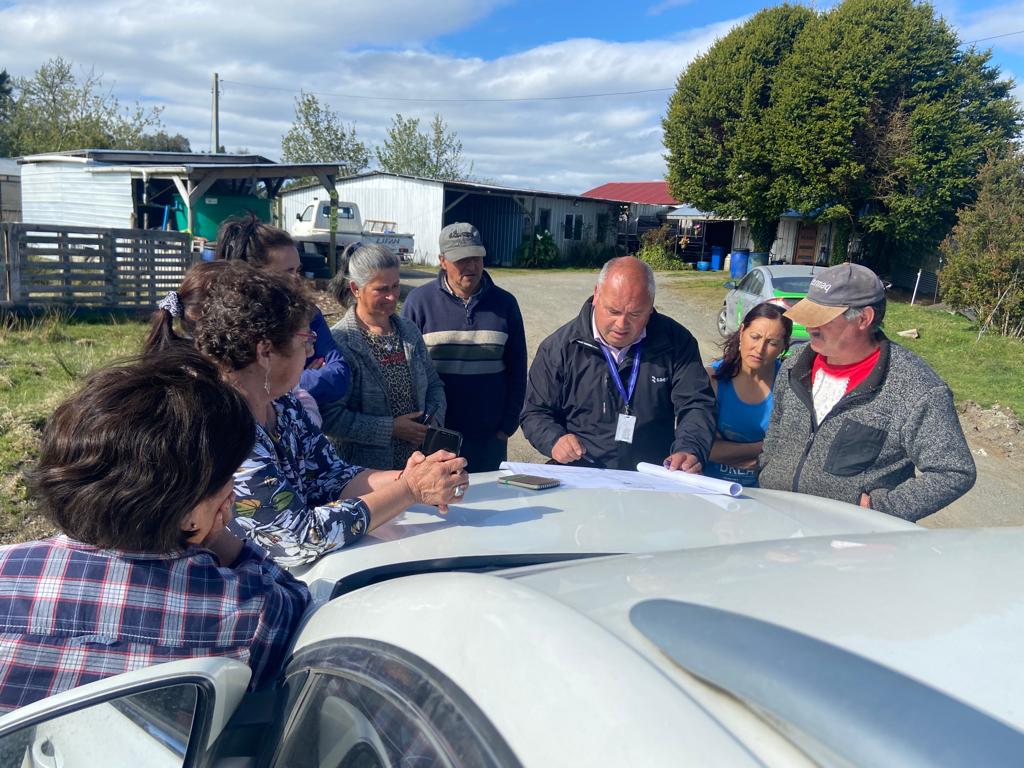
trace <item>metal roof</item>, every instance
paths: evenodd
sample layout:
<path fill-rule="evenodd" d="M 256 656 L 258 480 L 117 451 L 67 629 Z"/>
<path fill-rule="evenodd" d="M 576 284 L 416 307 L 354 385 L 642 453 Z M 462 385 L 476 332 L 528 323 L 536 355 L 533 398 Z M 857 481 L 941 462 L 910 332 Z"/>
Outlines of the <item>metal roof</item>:
<path fill-rule="evenodd" d="M 633 182 L 613 182 L 605 184 L 583 193 L 581 197 L 608 199 L 623 202 L 656 205 L 676 206 L 680 203 L 670 194 L 666 180 Z"/>
<path fill-rule="evenodd" d="M 263 156 L 252 154 L 162 152 L 152 151 L 93 149 L 77 149 L 57 152 L 40 153 L 19 158 L 18 163 L 58 162 L 72 160 L 83 162 L 93 161 L 98 163 L 128 165 L 228 165 L 251 164 L 274 164 L 271 160 Z"/>
<path fill-rule="evenodd" d="M 378 176 L 384 176 L 431 182 L 444 185 L 449 188 L 481 192 L 491 192 L 500 194 L 511 195 L 537 196 L 573 200 L 586 200 L 592 202 L 601 202 L 613 204 L 621 203 L 623 201 L 610 198 L 602 198 L 591 195 L 586 196 L 526 188 L 508 187 L 500 185 L 466 180 L 442 180 L 429 177 L 394 173 L 378 170 L 374 170 L 337 178 L 338 182 Z M 288 191 L 303 188 L 297 186 L 292 188 Z"/>

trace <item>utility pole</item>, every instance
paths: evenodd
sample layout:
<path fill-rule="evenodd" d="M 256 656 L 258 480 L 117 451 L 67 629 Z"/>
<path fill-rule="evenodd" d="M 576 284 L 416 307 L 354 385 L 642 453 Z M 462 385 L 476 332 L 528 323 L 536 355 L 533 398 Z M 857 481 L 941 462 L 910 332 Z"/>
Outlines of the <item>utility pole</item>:
<path fill-rule="evenodd" d="M 212 144 L 211 149 L 211 153 L 218 153 L 220 145 L 219 140 L 219 77 L 217 72 L 213 73 L 212 96 L 212 117 L 211 140 Z"/>

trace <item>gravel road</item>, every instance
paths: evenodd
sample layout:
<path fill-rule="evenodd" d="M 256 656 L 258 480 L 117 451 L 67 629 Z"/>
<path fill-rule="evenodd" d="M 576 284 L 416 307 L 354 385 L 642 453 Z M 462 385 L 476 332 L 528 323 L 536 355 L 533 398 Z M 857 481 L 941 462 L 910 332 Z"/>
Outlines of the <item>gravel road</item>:
<path fill-rule="evenodd" d="M 928 527 L 962 527 L 1024 525 L 1024 462 L 1011 460 L 1003 456 L 981 435 L 976 438 L 966 429 L 978 468 L 978 481 L 971 491 L 948 507 L 923 521 Z M 530 360 L 542 340 L 560 326 L 577 315 L 582 304 L 593 291 L 596 272 L 502 272 L 496 276 L 496 283 L 517 296 L 524 317 Z M 685 290 L 686 275 L 658 274 L 657 310 L 678 320 L 695 335 L 704 359 L 708 362 L 717 354 L 720 338 L 715 327 L 715 319 L 719 306 L 704 299 L 688 297 Z M 537 462 L 546 460 L 518 432 L 510 439 L 509 454 L 512 460 Z M 403 286 L 415 287 L 434 278 L 435 273 L 403 269 Z"/>

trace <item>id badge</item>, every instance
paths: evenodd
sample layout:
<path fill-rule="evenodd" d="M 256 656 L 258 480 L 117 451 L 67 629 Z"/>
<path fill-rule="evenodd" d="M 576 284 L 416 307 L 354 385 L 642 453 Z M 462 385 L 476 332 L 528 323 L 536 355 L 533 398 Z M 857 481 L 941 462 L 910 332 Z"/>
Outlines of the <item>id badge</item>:
<path fill-rule="evenodd" d="M 627 414 L 619 414 L 618 417 L 615 436 L 615 441 L 627 443 L 631 444 L 633 440 L 633 436 L 636 422 L 636 416 Z"/>

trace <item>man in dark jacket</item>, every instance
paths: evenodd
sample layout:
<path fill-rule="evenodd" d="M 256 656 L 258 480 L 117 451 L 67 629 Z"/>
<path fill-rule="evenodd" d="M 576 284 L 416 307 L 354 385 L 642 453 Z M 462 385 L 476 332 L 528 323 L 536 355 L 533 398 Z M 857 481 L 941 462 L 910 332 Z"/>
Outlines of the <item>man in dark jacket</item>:
<path fill-rule="evenodd" d="M 699 473 L 712 443 L 715 429 L 714 396 L 694 337 L 682 325 L 654 310 L 655 280 L 649 266 L 631 256 L 609 260 L 601 271 L 593 297 L 586 302 L 578 316 L 543 341 L 531 366 L 521 423 L 525 436 L 536 449 L 559 463 L 634 470 L 638 462 L 661 463 L 674 470 Z"/>
<path fill-rule="evenodd" d="M 759 483 L 761 487 L 802 492 L 857 504 L 913 521 L 938 511 L 968 491 L 975 482 L 975 465 L 958 420 L 949 388 L 920 357 L 887 339 L 881 330 L 886 304 L 883 284 L 870 269 L 848 262 L 816 273 L 805 298 L 785 314 L 808 329 L 811 341 L 802 352 L 792 355 L 782 366 L 775 382 L 773 414 L 761 450 Z"/>
<path fill-rule="evenodd" d="M 525 335 L 521 312 L 515 297 L 495 284 L 483 268 L 483 259 L 486 253 L 478 231 L 471 224 L 457 223 L 443 228 L 439 241 L 441 267 L 437 280 L 412 290 L 404 303 L 402 315 L 418 326 L 445 388 L 447 407 L 445 426 L 463 434 L 462 454 L 467 460 L 467 471 L 474 472 L 495 470 L 507 456 L 507 441 L 517 428 L 526 385 L 527 359 Z"/>

